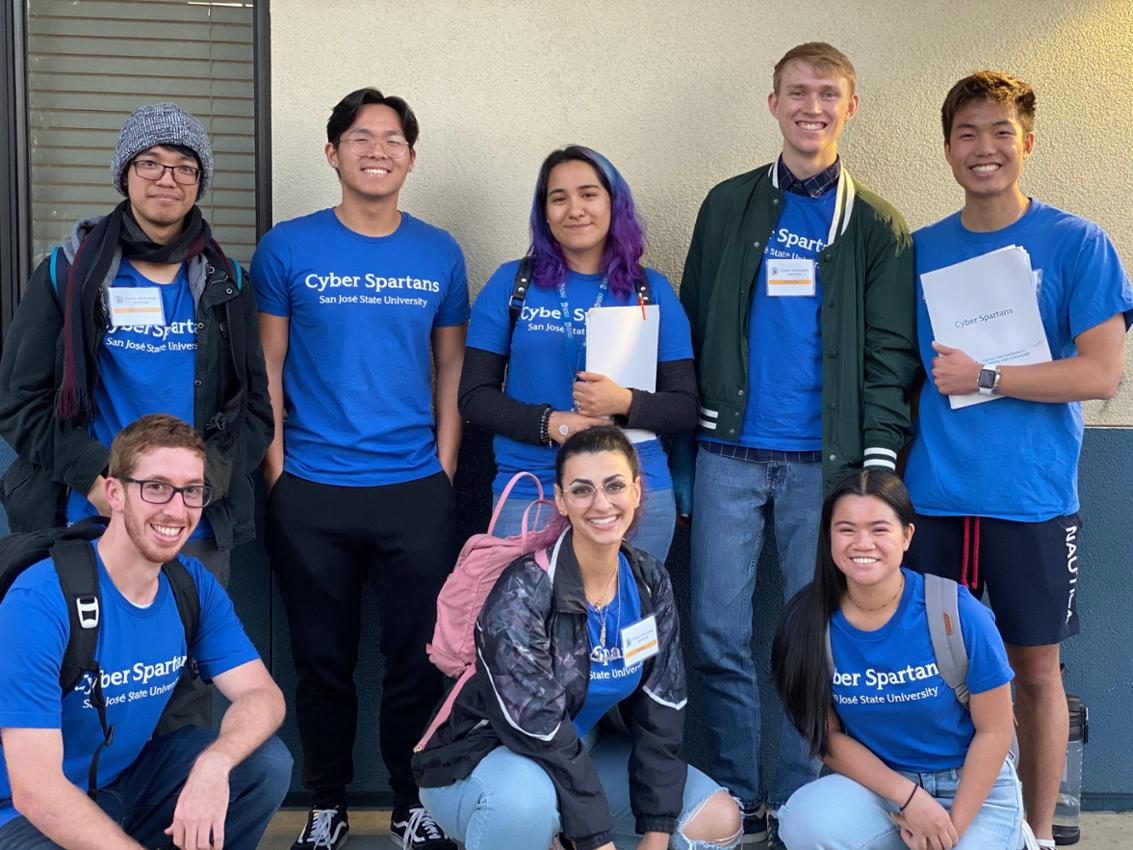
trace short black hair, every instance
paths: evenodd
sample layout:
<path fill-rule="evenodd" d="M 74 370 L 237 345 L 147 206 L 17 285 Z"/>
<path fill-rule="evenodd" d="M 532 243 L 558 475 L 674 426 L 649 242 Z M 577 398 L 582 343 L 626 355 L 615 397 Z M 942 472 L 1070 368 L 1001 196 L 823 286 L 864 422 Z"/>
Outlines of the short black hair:
<path fill-rule="evenodd" d="M 327 138 L 329 143 L 337 148 L 341 136 L 355 121 L 359 112 L 363 106 L 371 104 L 384 105 L 390 108 L 399 116 L 403 134 L 410 148 L 414 147 L 419 134 L 419 126 L 415 114 L 403 98 L 396 96 L 386 96 L 378 89 L 371 87 L 365 87 L 352 92 L 341 99 L 333 108 L 327 123 Z"/>

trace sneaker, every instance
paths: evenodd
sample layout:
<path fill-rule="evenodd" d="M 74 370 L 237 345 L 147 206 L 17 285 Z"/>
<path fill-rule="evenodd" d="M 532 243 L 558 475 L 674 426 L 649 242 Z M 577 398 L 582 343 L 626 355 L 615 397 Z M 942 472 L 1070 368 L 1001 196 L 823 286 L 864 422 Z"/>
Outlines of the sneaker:
<path fill-rule="evenodd" d="M 785 850 L 785 846 L 779 837 L 778 817 L 770 811 L 767 814 L 767 837 L 766 850 Z"/>
<path fill-rule="evenodd" d="M 309 813 L 307 824 L 293 844 L 291 850 L 338 850 L 346 845 L 349 829 L 349 825 L 345 804 L 328 809 L 312 808 Z"/>
<path fill-rule="evenodd" d="M 766 808 L 762 802 L 754 806 L 745 805 L 738 797 L 732 796 L 740 810 L 742 823 L 742 834 L 737 846 L 743 846 L 759 844 L 767 839 L 768 831 Z"/>
<path fill-rule="evenodd" d="M 418 804 L 402 808 L 395 808 L 391 816 L 390 827 L 390 837 L 394 844 L 403 850 L 457 850 L 457 844 L 449 839 L 424 806 Z"/>

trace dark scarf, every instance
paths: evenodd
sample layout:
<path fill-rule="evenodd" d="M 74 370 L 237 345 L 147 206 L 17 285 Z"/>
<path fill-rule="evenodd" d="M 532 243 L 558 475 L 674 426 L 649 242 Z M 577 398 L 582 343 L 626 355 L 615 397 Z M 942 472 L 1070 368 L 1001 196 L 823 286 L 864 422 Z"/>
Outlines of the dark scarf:
<path fill-rule="evenodd" d="M 94 415 L 92 376 L 96 368 L 99 335 L 97 325 L 102 284 L 108 274 L 117 245 L 121 245 L 123 257 L 161 264 L 182 263 L 203 253 L 208 263 L 218 269 L 229 269 L 228 260 L 219 246 L 211 237 L 211 230 L 197 206 L 193 206 L 186 217 L 182 232 L 169 243 L 162 246 L 150 240 L 134 217 L 128 200 L 124 200 L 108 215 L 99 221 L 80 244 L 71 263 L 62 298 L 64 313 L 63 340 L 63 376 L 57 399 L 57 416 L 86 425 Z"/>

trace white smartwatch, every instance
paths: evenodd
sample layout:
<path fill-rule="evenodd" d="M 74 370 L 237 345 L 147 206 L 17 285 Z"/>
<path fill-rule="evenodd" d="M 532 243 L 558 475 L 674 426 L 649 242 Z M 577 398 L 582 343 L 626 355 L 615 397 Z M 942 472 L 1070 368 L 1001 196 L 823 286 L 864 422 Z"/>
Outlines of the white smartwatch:
<path fill-rule="evenodd" d="M 981 395 L 985 395 L 989 396 L 997 394 L 1001 375 L 999 366 L 981 365 L 977 380 L 978 391 Z"/>

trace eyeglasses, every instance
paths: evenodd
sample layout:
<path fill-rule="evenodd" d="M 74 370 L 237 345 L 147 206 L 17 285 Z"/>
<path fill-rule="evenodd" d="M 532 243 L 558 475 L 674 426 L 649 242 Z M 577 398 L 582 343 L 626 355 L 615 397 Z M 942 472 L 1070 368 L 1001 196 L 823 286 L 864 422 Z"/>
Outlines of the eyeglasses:
<path fill-rule="evenodd" d="M 609 502 L 615 501 L 626 494 L 630 485 L 624 480 L 616 479 L 607 482 L 598 488 L 590 484 L 579 482 L 571 485 L 564 492 L 565 499 L 574 507 L 587 507 L 593 503 L 600 488 Z"/>
<path fill-rule="evenodd" d="M 384 137 L 373 137 L 369 135 L 357 135 L 346 137 L 341 139 L 352 153 L 357 156 L 369 155 L 377 146 L 392 159 L 399 159 L 407 154 L 409 150 L 409 143 L 404 137 L 397 135 L 391 135 Z"/>
<path fill-rule="evenodd" d="M 162 179 L 166 170 L 172 172 L 173 178 L 176 183 L 187 185 L 197 184 L 200 176 L 200 170 L 194 166 L 184 165 L 171 166 L 147 159 L 139 159 L 133 161 L 134 170 L 139 177 L 151 181 L 157 181 Z"/>
<path fill-rule="evenodd" d="M 203 508 L 210 503 L 213 493 L 212 487 L 205 485 L 189 485 L 182 487 L 178 487 L 166 482 L 158 480 L 139 480 L 124 476 L 117 476 L 119 480 L 139 485 L 140 494 L 143 501 L 153 504 L 167 504 L 173 499 L 174 495 L 180 493 L 185 506 L 189 508 Z"/>

